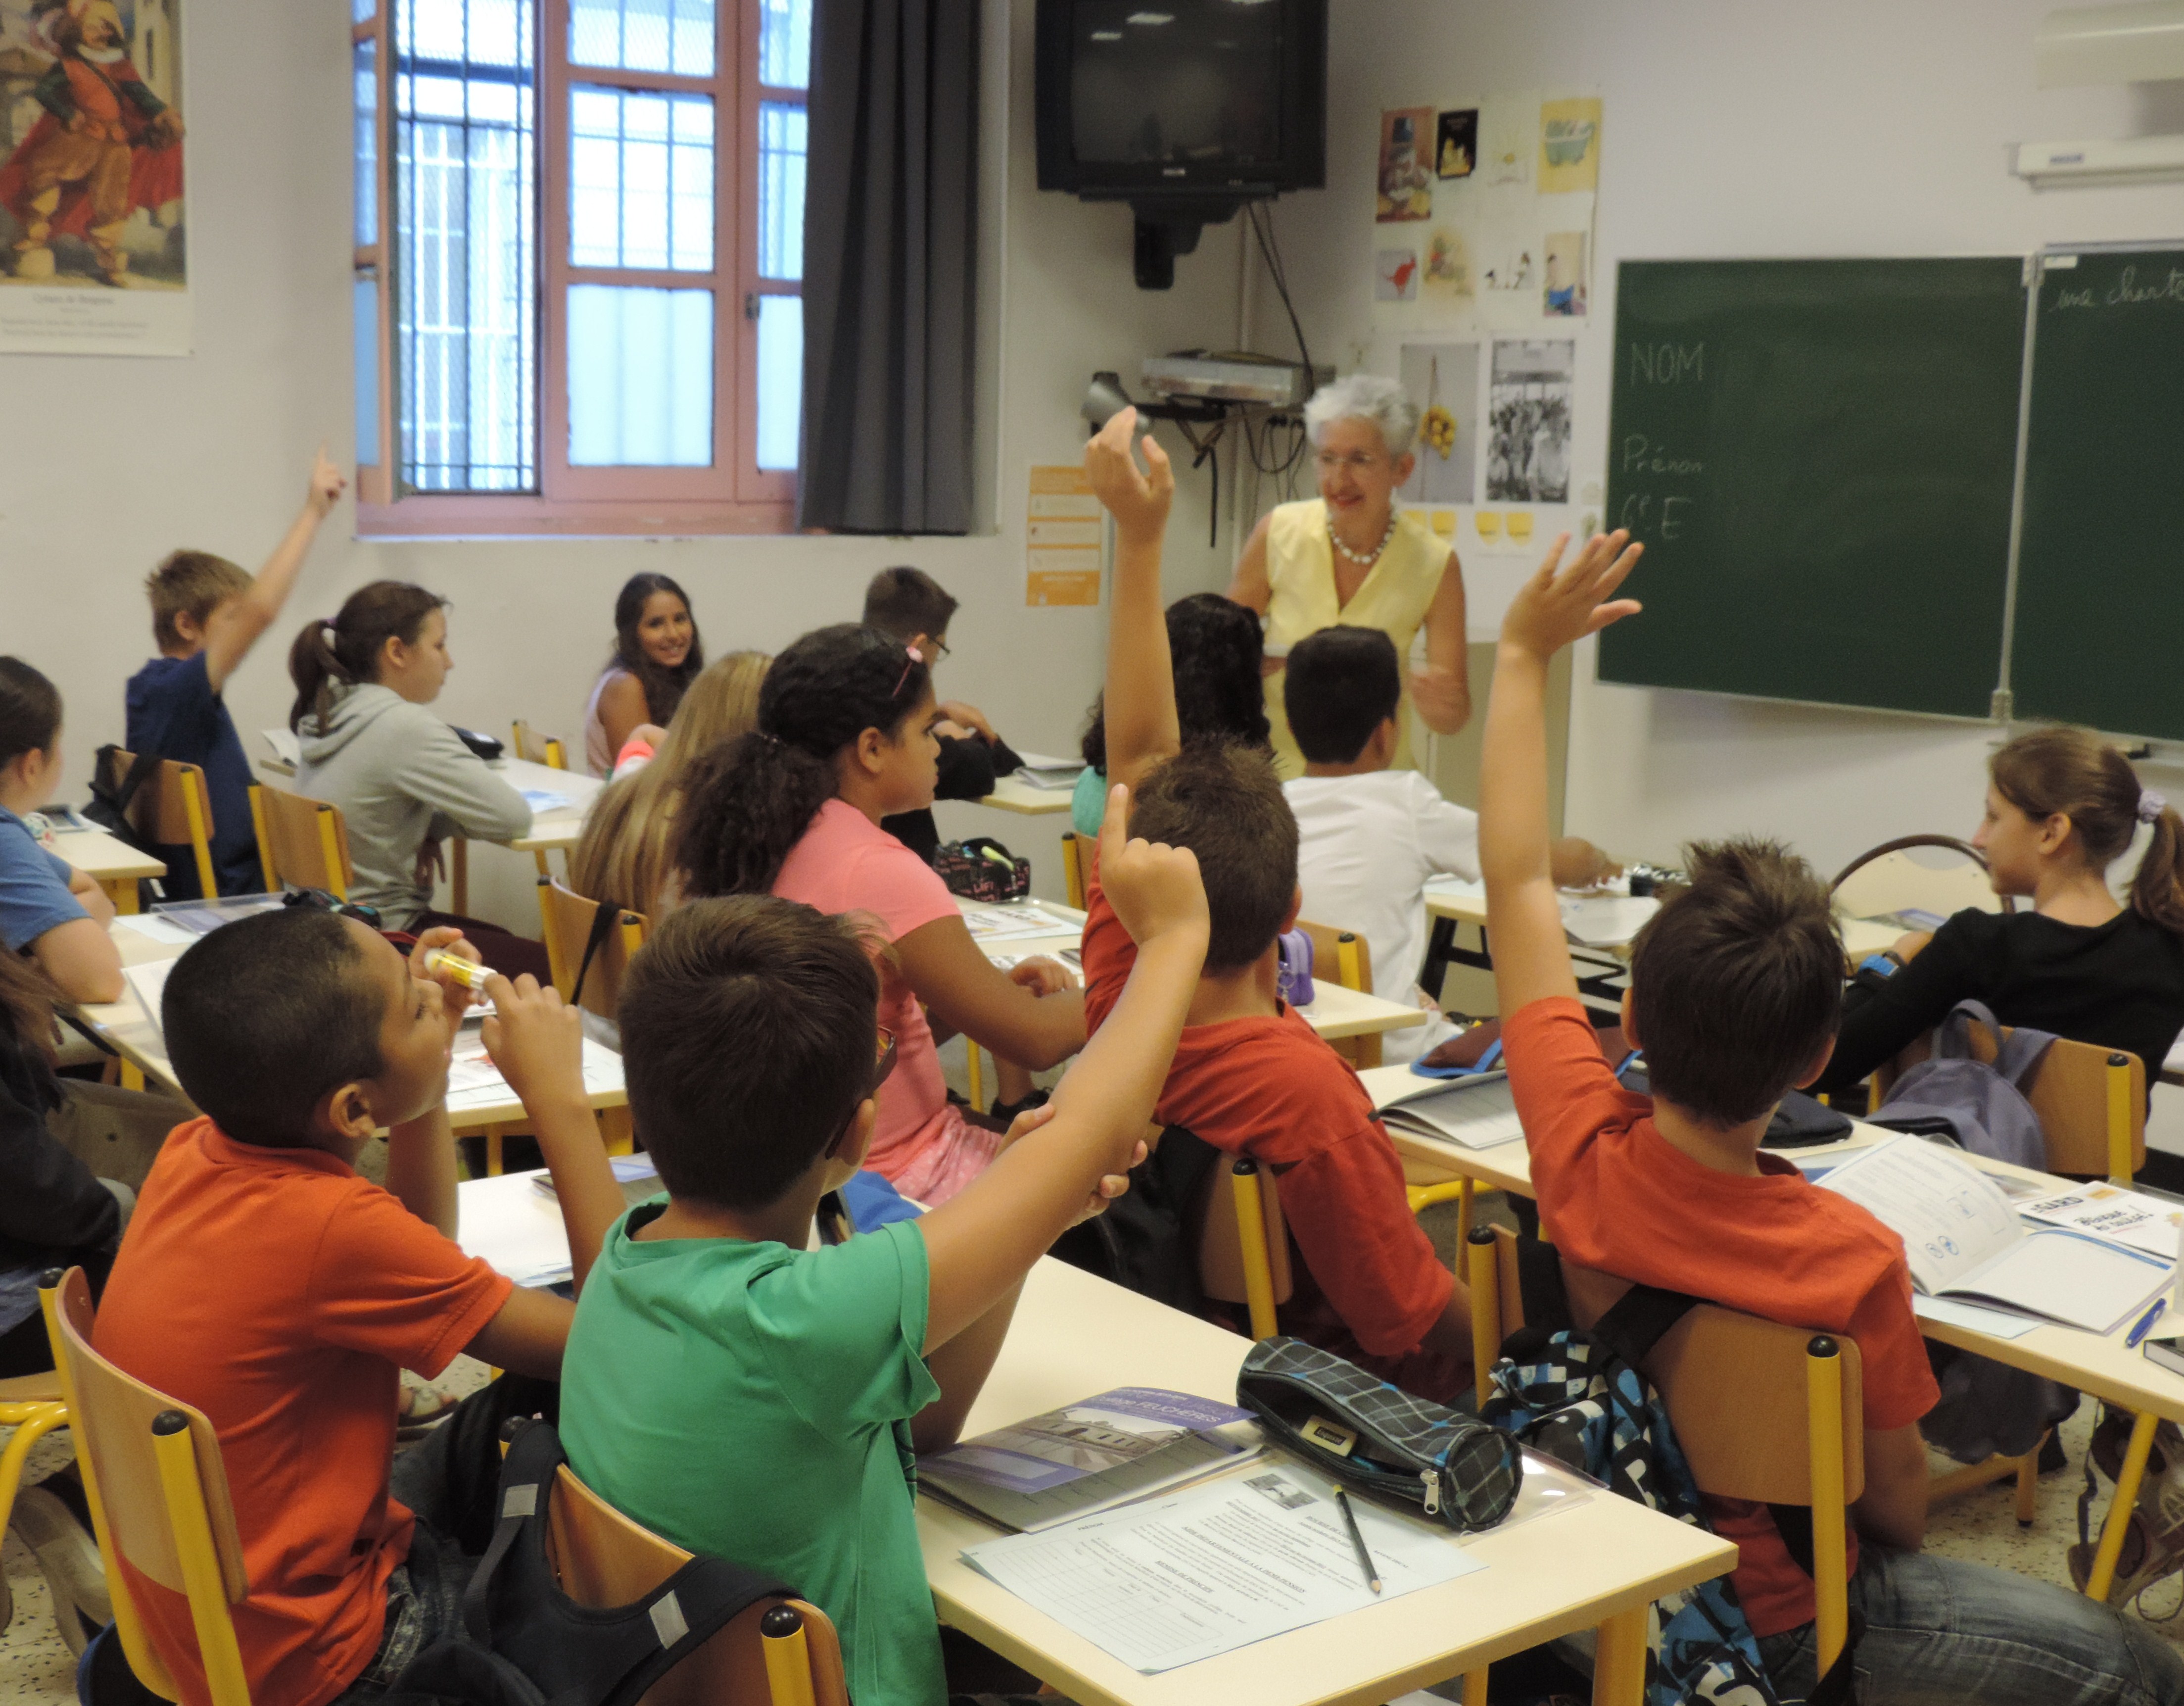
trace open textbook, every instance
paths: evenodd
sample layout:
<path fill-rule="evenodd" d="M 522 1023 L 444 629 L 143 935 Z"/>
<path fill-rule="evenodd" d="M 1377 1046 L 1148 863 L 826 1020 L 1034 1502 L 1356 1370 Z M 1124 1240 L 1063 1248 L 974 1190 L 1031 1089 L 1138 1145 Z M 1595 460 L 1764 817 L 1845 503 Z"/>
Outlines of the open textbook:
<path fill-rule="evenodd" d="M 1384 1125 L 1476 1149 L 1490 1147 L 1523 1136 L 1507 1072 L 1491 1072 L 1454 1080 L 1426 1080 L 1390 1098 L 1377 1109 Z"/>
<path fill-rule="evenodd" d="M 2091 1183 L 2059 1193 L 2017 1201 L 2020 1214 L 2045 1224 L 2092 1231 L 2165 1260 L 2174 1259 L 2179 1249 L 2180 1228 L 2184 1228 L 2184 1203 L 2106 1183 Z"/>
<path fill-rule="evenodd" d="M 1903 1238 L 1913 1283 L 1924 1294 L 2002 1307 L 2096 1333 L 2111 1333 L 2170 1282 L 2171 1263 L 2097 1234 L 2058 1225 L 2026 1230 L 2017 1208 L 1994 1181 L 1954 1152 L 1911 1135 L 1894 1138 L 1828 1170 L 1820 1184 L 1863 1205 Z"/>
<path fill-rule="evenodd" d="M 1245 1460 L 1260 1450 L 1259 1429 L 1248 1411 L 1211 1400 L 1158 1389 L 1123 1387 L 1019 1422 L 919 1459 L 918 1486 L 1009 1529 L 1033 1532 L 1161 1491 Z"/>

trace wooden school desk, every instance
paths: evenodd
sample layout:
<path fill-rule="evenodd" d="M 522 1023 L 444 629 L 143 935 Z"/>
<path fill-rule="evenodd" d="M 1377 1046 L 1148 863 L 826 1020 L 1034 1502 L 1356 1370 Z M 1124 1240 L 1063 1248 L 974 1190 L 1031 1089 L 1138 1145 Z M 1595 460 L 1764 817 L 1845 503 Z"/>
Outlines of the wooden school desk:
<path fill-rule="evenodd" d="M 1459 1543 L 1488 1568 L 1445 1584 L 1154 1676 L 1141 1675 L 964 1564 L 960 1552 L 1000 1532 L 975 1517 L 924 1497 L 916 1518 L 928 1575 L 940 1616 L 1086 1706 L 1199 1706 L 1206 1702 L 1251 1702 L 1252 1706 L 1370 1706 L 1564 1634 L 1598 1627 L 1603 1648 L 1645 1636 L 1645 1609 L 1656 1597 L 1728 1572 L 1736 1562 L 1733 1544 L 1602 1491 L 1580 1504 L 1501 1533 L 1464 1537 Z M 974 1436 L 1117 1386 L 1150 1385 L 1230 1402 L 1248 1341 L 1047 1257 L 1032 1269 L 1009 1335 L 964 1430 Z M 463 1183 L 459 1195 L 462 1247 L 514 1276 L 556 1272 L 568 1259 L 557 1207 L 521 1175 Z M 1642 1664 L 1596 1687 L 1595 1701 L 1635 1706 L 1642 1699 Z"/>
<path fill-rule="evenodd" d="M 605 782 L 582 772 L 556 768 L 510 756 L 490 765 L 493 772 L 520 792 L 544 791 L 560 794 L 571 801 L 569 806 L 535 814 L 526 833 L 500 844 L 517 851 L 534 854 L 541 874 L 547 874 L 545 854 L 558 850 L 566 853 L 579 840 L 584 817 Z M 284 728 L 262 730 L 263 738 L 274 750 L 274 757 L 259 759 L 259 768 L 270 775 L 291 781 L 296 772 L 295 736 Z M 450 912 L 468 915 L 469 839 L 457 836 L 449 849 Z"/>
<path fill-rule="evenodd" d="M 131 990 L 125 990 L 120 1000 L 110 1004 L 81 1004 L 70 1010 L 104 1044 L 114 1050 L 128 1066 L 183 1095 L 160 1034 Z M 588 1038 L 583 1044 L 588 1099 L 594 1110 L 625 1105 L 627 1099 L 620 1073 L 620 1057 Z M 111 933 L 125 967 L 181 957 L 187 945 L 154 939 L 129 923 L 117 922 Z M 492 1102 L 465 1102 L 449 1112 L 457 1129 L 469 1132 L 488 1125 L 518 1123 L 528 1117 L 512 1092 Z"/>
<path fill-rule="evenodd" d="M 1330 1041 L 1409 1028 L 1425 1023 L 1429 1017 L 1422 1009 L 1384 1000 L 1370 992 L 1349 990 L 1325 977 L 1315 979 L 1315 1000 L 1310 1007 L 1299 1009 L 1318 1034 Z M 1056 958 L 1080 945 L 1084 912 L 1061 903 L 1036 898 L 1008 905 L 1035 909 L 1067 923 L 1067 930 L 1044 935 L 981 939 L 978 945 L 991 958 L 1044 955 Z M 959 907 L 967 913 L 973 910 L 995 910 L 990 905 L 958 898 Z M 1064 960 L 1081 981 L 1081 969 Z"/>
<path fill-rule="evenodd" d="M 76 869 L 91 875 L 106 892 L 120 914 L 136 914 L 138 911 L 138 884 L 142 878 L 164 878 L 168 869 L 164 862 L 130 846 L 103 830 L 64 828 L 56 825 L 53 840 L 54 850 Z"/>
<path fill-rule="evenodd" d="M 1072 803 L 1072 790 L 1036 788 L 1012 774 L 998 778 L 992 792 L 975 803 L 1022 815 L 1036 816 L 1069 811 Z"/>

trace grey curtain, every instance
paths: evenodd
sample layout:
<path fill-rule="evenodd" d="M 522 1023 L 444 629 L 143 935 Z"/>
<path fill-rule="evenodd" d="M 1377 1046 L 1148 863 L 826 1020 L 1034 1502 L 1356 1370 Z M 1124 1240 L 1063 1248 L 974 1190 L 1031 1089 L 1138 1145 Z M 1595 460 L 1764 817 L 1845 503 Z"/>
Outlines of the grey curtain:
<path fill-rule="evenodd" d="M 804 290 L 805 339 L 799 526 L 874 533 L 964 533 L 971 517 L 980 4 L 974 0 L 816 0 L 811 92 Z"/>

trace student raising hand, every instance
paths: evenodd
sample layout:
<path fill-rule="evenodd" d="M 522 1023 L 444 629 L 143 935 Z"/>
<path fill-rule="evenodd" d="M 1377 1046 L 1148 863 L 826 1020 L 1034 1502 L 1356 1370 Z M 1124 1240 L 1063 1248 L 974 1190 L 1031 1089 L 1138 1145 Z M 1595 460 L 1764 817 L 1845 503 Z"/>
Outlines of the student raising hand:
<path fill-rule="evenodd" d="M 1173 471 L 1168 456 L 1150 436 L 1143 440 L 1148 471 L 1140 473 L 1131 449 L 1138 421 L 1135 408 L 1124 408 L 1086 446 L 1085 466 L 1089 481 L 1104 506 L 1115 516 L 1119 534 L 1127 544 L 1157 540 L 1163 532 L 1174 491 Z"/>
<path fill-rule="evenodd" d="M 1559 566 L 1571 535 L 1559 534 L 1536 572 L 1513 599 L 1502 622 L 1501 643 L 1541 660 L 1566 646 L 1641 610 L 1637 600 L 1607 600 L 1635 565 L 1645 547 L 1629 544 L 1627 529 L 1610 534 L 1595 534 L 1566 567 Z"/>
<path fill-rule="evenodd" d="M 317 520 L 323 521 L 345 491 L 348 482 L 346 477 L 327 457 L 326 443 L 322 443 L 316 451 L 307 490 L 306 507 Z"/>
<path fill-rule="evenodd" d="M 1118 783 L 1111 789 L 1100 835 L 1099 877 L 1106 897 L 1133 940 L 1142 948 L 1153 939 L 1195 932 L 1201 947 L 1211 927 L 1204 886 L 1194 851 L 1128 837 L 1129 789 Z"/>

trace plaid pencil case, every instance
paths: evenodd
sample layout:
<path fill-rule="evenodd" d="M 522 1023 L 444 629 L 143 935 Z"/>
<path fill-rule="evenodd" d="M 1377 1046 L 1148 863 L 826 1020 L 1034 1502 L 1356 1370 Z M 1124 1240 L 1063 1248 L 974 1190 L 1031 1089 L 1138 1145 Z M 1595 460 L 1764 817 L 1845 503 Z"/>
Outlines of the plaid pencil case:
<path fill-rule="evenodd" d="M 1506 1516 L 1515 1501 L 1524 1475 L 1520 1447 L 1512 1434 L 1482 1421 L 1402 1391 L 1346 1360 L 1292 1337 L 1279 1336 L 1255 1344 L 1239 1374 L 1237 1402 L 1256 1413 L 1268 1437 L 1349 1487 L 1404 1503 L 1459 1532 L 1489 1528 Z"/>

